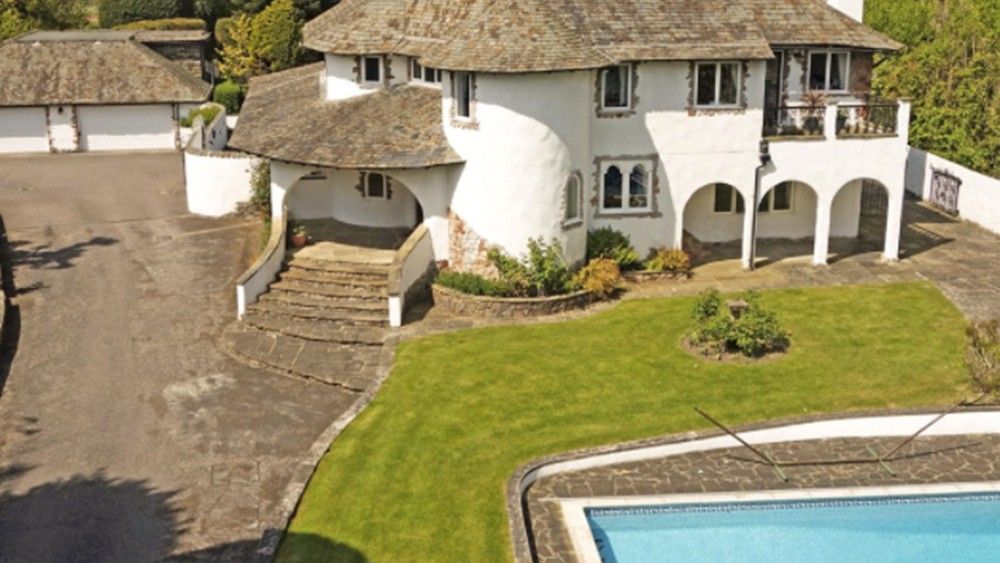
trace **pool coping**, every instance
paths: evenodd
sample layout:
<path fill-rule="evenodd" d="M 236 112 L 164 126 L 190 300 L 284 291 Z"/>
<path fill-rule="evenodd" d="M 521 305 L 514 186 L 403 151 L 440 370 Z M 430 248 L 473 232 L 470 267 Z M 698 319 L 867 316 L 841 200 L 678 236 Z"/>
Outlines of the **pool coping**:
<path fill-rule="evenodd" d="M 693 444 L 710 440 L 718 441 L 712 449 L 730 448 L 740 444 L 720 431 L 711 429 L 699 431 L 674 434 L 571 451 L 536 459 L 520 466 L 508 479 L 506 499 L 509 531 L 515 561 L 519 563 L 534 563 L 536 559 L 534 541 L 527 512 L 525 493 L 532 483 L 547 475 L 588 468 L 587 460 L 600 457 L 602 462 L 591 466 L 595 467 L 627 462 L 636 459 L 637 452 L 673 447 L 690 448 Z M 855 411 L 782 418 L 737 426 L 735 430 L 754 443 L 755 435 L 747 437 L 745 433 L 805 426 L 810 424 L 906 417 L 915 424 L 902 434 L 895 434 L 877 426 L 859 437 L 888 437 L 912 434 L 925 422 L 942 412 L 943 408 L 913 408 L 907 409 Z M 996 432 L 986 432 L 1000 434 L 1000 405 L 966 406 L 948 417 L 972 414 L 993 415 Z M 816 440 L 822 437 L 782 439 L 786 441 Z M 940 426 L 932 428 L 926 435 L 940 435 Z M 966 429 L 951 435 L 978 433 Z M 646 455 L 646 458 L 665 457 L 663 453 Z M 831 435 L 827 438 L 851 437 L 851 435 Z M 693 449 L 689 451 L 707 451 Z"/>
<path fill-rule="evenodd" d="M 580 563 L 602 563 L 586 513 L 587 508 L 635 508 L 671 505 L 697 505 L 747 503 L 766 501 L 828 500 L 875 498 L 886 497 L 912 497 L 1000 492 L 1000 481 L 890 486 L 745 491 L 616 497 L 562 498 L 559 502 L 567 532 Z"/>

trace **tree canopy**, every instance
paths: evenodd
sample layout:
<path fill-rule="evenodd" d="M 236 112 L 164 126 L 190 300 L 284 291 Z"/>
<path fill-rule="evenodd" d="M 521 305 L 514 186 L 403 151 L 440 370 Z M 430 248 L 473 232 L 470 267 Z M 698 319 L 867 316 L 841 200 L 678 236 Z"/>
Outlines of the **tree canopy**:
<path fill-rule="evenodd" d="M 85 27 L 87 23 L 86 6 L 82 0 L 0 0 L 0 42 L 33 29 L 67 29 Z"/>
<path fill-rule="evenodd" d="M 276 0 L 261 12 L 253 16 L 241 14 L 226 26 L 226 37 L 219 52 L 220 56 L 219 69 L 224 76 L 233 81 L 243 84 L 252 77 L 293 67 L 300 62 L 303 54 L 301 45 L 303 21 L 294 5 L 292 0 Z"/>
<path fill-rule="evenodd" d="M 911 128 L 911 144 L 985 173 L 1000 177 L 1000 3 L 996 0 L 869 0 L 866 20 L 872 26 L 907 46 L 901 55 L 887 58 L 875 69 L 874 86 L 877 93 L 889 97 L 913 97 L 913 114 Z"/>

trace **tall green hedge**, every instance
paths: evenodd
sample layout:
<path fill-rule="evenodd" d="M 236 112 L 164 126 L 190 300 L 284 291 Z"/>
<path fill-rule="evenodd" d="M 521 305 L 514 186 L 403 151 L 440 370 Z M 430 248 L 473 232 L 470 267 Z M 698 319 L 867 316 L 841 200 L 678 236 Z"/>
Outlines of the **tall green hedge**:
<path fill-rule="evenodd" d="M 191 14 L 191 0 L 100 0 L 98 6 L 98 15 L 102 27 L 109 28 L 135 21 L 160 19 L 177 18 Z"/>

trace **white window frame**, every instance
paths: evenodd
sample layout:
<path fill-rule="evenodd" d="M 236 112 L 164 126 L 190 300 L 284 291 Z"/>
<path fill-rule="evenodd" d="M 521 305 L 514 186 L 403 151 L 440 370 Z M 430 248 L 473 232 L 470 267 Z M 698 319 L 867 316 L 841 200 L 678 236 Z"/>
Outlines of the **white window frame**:
<path fill-rule="evenodd" d="M 573 172 L 567 178 L 564 184 L 563 191 L 563 195 L 565 202 L 565 208 L 563 220 L 563 226 L 572 226 L 577 225 L 583 222 L 583 184 L 582 177 L 579 172 Z M 570 204 L 575 200 L 576 210 L 575 216 L 568 216 L 570 209 Z M 570 188 L 574 184 L 576 187 L 576 196 L 571 198 Z"/>
<path fill-rule="evenodd" d="M 737 108 L 741 107 L 741 99 L 743 91 L 743 69 L 741 61 L 707 61 L 703 62 L 696 62 L 694 72 L 694 84 L 693 101 L 696 108 L 707 108 L 716 109 Z M 722 75 L 721 67 L 725 65 L 735 65 L 737 70 L 736 75 L 736 99 L 734 103 L 720 103 Z M 699 69 L 704 66 L 715 66 L 715 74 L 714 97 L 712 103 L 706 104 L 699 103 L 698 98 L 698 94 L 700 90 L 700 74 Z"/>
<path fill-rule="evenodd" d="M 451 73 L 453 113 L 454 118 L 459 121 L 468 122 L 474 121 L 475 109 L 475 84 L 476 78 L 475 73 L 463 71 L 455 71 Z M 465 76 L 468 80 L 468 115 L 462 115 L 460 111 L 461 105 L 459 95 L 458 76 Z"/>
<path fill-rule="evenodd" d="M 601 215 L 649 213 L 654 210 L 653 201 L 654 195 L 652 186 L 655 169 L 650 167 L 655 164 L 648 161 L 636 160 L 638 161 L 611 161 L 603 163 L 600 170 L 600 195 L 599 203 Z M 605 180 L 607 172 L 612 167 L 617 167 L 622 174 L 622 185 L 621 189 L 622 207 L 618 208 L 605 207 Z M 632 171 L 639 166 L 645 170 L 646 192 L 646 205 L 641 207 L 631 206 L 630 184 Z"/>
<path fill-rule="evenodd" d="M 364 176 L 364 198 L 374 200 L 389 200 L 390 184 L 390 178 L 385 174 L 378 172 L 366 172 Z M 370 187 L 370 178 L 374 176 L 378 176 L 382 177 L 382 195 L 372 195 Z"/>
<path fill-rule="evenodd" d="M 796 187 L 794 182 L 790 181 L 778 183 L 769 190 L 762 201 L 758 205 L 758 213 L 793 213 L 795 206 L 795 199 Z M 775 190 L 780 186 L 786 184 L 789 186 L 789 198 L 788 196 L 789 205 L 788 209 L 775 209 L 774 204 L 774 198 Z"/>
<path fill-rule="evenodd" d="M 808 59 L 806 79 L 807 87 L 812 90 L 811 80 L 812 74 L 813 55 L 825 55 L 825 73 L 824 88 L 815 91 L 831 93 L 848 93 L 850 88 L 851 58 L 851 51 L 847 50 L 833 49 L 822 49 L 808 51 Z M 834 90 L 830 88 L 830 83 L 833 54 L 839 54 L 846 55 L 846 63 L 845 72 L 843 78 L 845 88 Z"/>
<path fill-rule="evenodd" d="M 439 69 L 425 66 L 421 64 L 417 58 L 414 57 L 410 59 L 410 69 L 412 81 L 422 84 L 431 85 L 440 87 L 443 72 Z M 434 78 L 429 80 L 427 77 L 429 73 Z"/>
<path fill-rule="evenodd" d="M 743 213 L 746 211 L 740 211 L 738 205 L 741 195 L 738 189 L 731 185 L 723 182 L 717 182 L 712 185 L 712 213 L 716 215 L 730 215 Z M 717 201 L 717 189 L 719 185 L 728 187 L 730 190 L 730 201 L 729 210 L 725 211 L 718 211 L 716 203 Z M 745 200 L 744 202 L 744 209 L 745 207 Z"/>
<path fill-rule="evenodd" d="M 610 113 L 619 112 L 632 112 L 635 78 L 632 64 L 622 64 L 611 67 L 600 69 L 600 107 L 602 112 Z M 626 102 L 625 106 L 606 106 L 606 78 L 607 74 L 611 68 L 623 69 L 625 72 L 626 85 L 625 98 Z"/>
<path fill-rule="evenodd" d="M 363 84 L 370 85 L 382 84 L 385 73 L 384 62 L 383 57 L 378 55 L 365 55 L 361 57 L 360 66 L 360 71 L 361 81 Z M 379 77 L 375 80 L 370 80 L 367 74 L 368 64 L 368 60 L 374 59 L 378 61 L 378 69 Z"/>

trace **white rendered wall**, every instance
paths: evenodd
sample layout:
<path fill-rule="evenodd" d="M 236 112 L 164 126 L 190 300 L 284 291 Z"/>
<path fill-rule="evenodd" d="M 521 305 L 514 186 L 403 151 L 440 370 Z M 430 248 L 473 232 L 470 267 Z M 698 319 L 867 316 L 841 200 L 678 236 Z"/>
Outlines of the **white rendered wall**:
<path fill-rule="evenodd" d="M 587 179 L 592 162 L 588 146 L 588 115 L 593 109 L 590 71 L 505 76 L 479 74 L 476 78 L 475 129 L 455 126 L 451 118 L 450 79 L 447 75 L 443 89 L 446 96 L 443 112 L 448 140 L 466 162 L 456 186 L 451 208 L 474 231 L 491 245 L 498 245 L 516 256 L 526 252 L 528 239 L 538 237 L 559 241 L 569 262 L 584 258 L 585 228 L 563 229 L 563 188 L 571 172 L 578 169 Z"/>
<path fill-rule="evenodd" d="M 214 153 L 206 151 L 185 151 L 184 156 L 187 201 L 189 211 L 195 214 L 218 217 L 237 211 L 239 204 L 249 201 L 251 194 L 251 182 L 254 168 L 260 159 L 256 157 L 234 153 Z"/>
<path fill-rule="evenodd" d="M 858 21 L 863 21 L 865 0 L 827 0 L 829 5 L 854 19 Z"/>
<path fill-rule="evenodd" d="M 168 105 L 142 105 L 126 106 L 78 106 L 77 111 L 80 133 L 80 148 L 87 151 L 118 150 L 170 149 L 176 148 L 175 125 L 172 106 Z"/>
<path fill-rule="evenodd" d="M 392 199 L 364 197 L 358 189 L 360 172 L 323 169 L 326 179 L 316 180 L 303 178 L 296 183 L 288 198 L 287 205 L 292 218 L 297 219 L 319 219 L 332 218 L 342 222 L 355 225 L 375 227 L 412 227 L 416 222 L 416 199 L 400 182 L 392 182 Z"/>
<path fill-rule="evenodd" d="M 338 100 L 352 97 L 374 91 L 363 87 L 357 83 L 355 67 L 356 63 L 355 57 L 325 54 L 326 71 L 325 76 L 326 81 L 325 88 L 327 101 Z"/>
<path fill-rule="evenodd" d="M 76 152 L 79 148 L 76 119 L 76 110 L 74 106 L 68 105 L 66 106 L 51 106 L 47 108 L 50 143 L 51 149 L 56 152 Z"/>
<path fill-rule="evenodd" d="M 974 171 L 937 155 L 910 147 L 907 163 L 906 189 L 925 200 L 930 199 L 931 182 L 934 170 L 942 171 L 961 179 L 958 204 L 960 217 L 977 224 L 995 233 L 1000 234 L 1000 180 Z"/>
<path fill-rule="evenodd" d="M 449 260 L 449 211 L 456 182 L 461 173 L 461 167 L 446 166 L 425 169 L 399 170 L 391 172 L 392 178 L 403 183 L 416 198 L 423 210 L 424 222 L 428 227 L 431 237 L 436 260 L 440 261 Z"/>
<path fill-rule="evenodd" d="M 0 108 L 0 153 L 45 152 L 49 152 L 47 133 L 46 112 L 45 108 L 29 107 L 31 108 Z"/>

